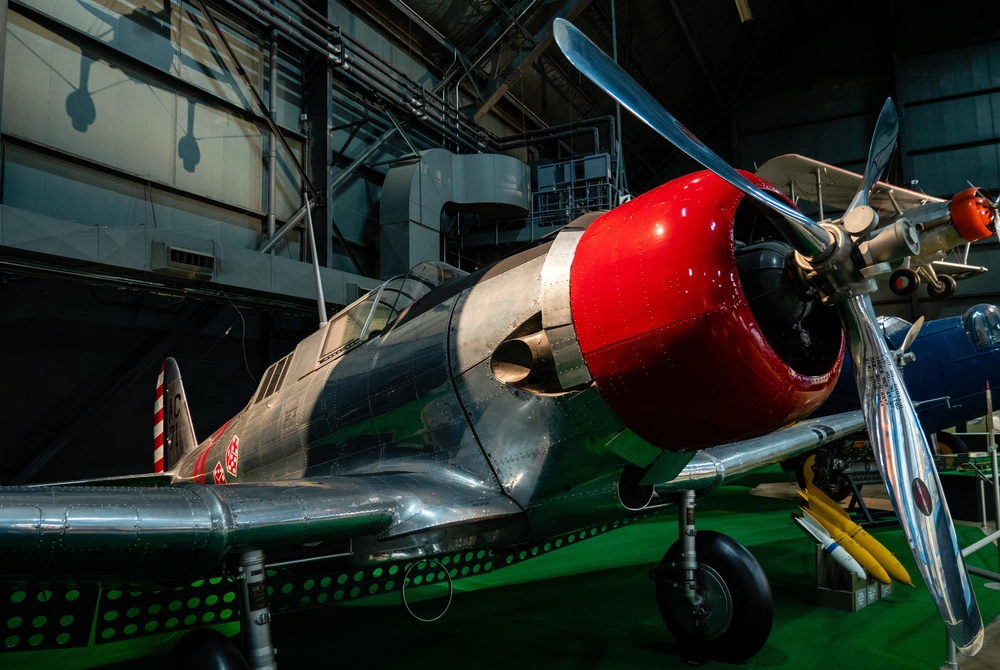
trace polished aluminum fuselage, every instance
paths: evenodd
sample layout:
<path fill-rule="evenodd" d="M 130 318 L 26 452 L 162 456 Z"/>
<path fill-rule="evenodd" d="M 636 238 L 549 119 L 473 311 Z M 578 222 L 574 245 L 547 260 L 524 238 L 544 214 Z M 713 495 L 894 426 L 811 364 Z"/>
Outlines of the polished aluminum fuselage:
<path fill-rule="evenodd" d="M 269 482 L 342 475 L 359 477 L 404 472 L 445 472 L 473 483 L 491 504 L 484 506 L 483 517 L 526 513 L 531 525 L 510 525 L 520 537 L 551 534 L 631 512 L 618 503 L 617 478 L 623 460 L 605 447 L 624 427 L 592 384 L 569 392 L 543 395 L 508 386 L 494 378 L 489 359 L 497 345 L 521 324 L 542 310 L 542 272 L 548 247 L 524 253 L 482 274 L 451 280 L 464 286 L 443 285 L 415 304 L 420 313 L 405 313 L 389 329 L 335 358 L 320 364 L 326 327 L 301 342 L 293 353 L 281 387 L 263 400 L 258 392 L 240 414 L 172 469 L 176 480 L 212 483 L 212 469 L 226 462 L 226 452 L 235 437 L 240 439 L 237 476 L 227 473 L 227 483 Z M 382 538 L 414 533 L 451 522 L 447 492 L 413 492 L 412 515 L 396 520 Z M 468 520 L 464 513 L 453 521 Z"/>

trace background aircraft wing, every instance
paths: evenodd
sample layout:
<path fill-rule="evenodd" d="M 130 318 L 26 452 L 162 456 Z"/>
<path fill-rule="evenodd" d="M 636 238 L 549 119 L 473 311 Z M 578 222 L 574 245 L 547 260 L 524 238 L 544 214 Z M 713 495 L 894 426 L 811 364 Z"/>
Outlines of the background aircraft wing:
<path fill-rule="evenodd" d="M 50 579 L 90 578 L 159 580 L 217 573 L 228 556 L 248 547 L 286 556 L 300 550 L 316 556 L 326 542 L 332 552 L 343 553 L 353 537 L 374 535 L 381 540 L 435 527 L 521 514 L 523 509 L 500 492 L 459 471 L 444 470 L 432 473 L 394 473 L 329 477 L 260 484 L 240 484 L 209 486 L 188 483 L 165 486 L 56 486 L 0 488 L 0 574 L 23 576 L 38 575 Z"/>
<path fill-rule="evenodd" d="M 862 176 L 854 172 L 796 154 L 789 154 L 773 158 L 762 164 L 755 174 L 776 186 L 789 197 L 793 197 L 792 186 L 794 182 L 794 197 L 804 199 L 814 203 L 818 203 L 817 170 L 821 178 L 824 210 L 846 210 L 862 185 Z M 904 210 L 929 202 L 943 202 L 942 199 L 878 181 L 868 203 L 877 210 L 880 217 L 897 214 L 893 200 Z"/>
<path fill-rule="evenodd" d="M 947 274 L 957 280 L 961 280 L 970 278 L 988 271 L 987 267 L 944 261 L 934 261 L 931 263 L 937 274 Z"/>

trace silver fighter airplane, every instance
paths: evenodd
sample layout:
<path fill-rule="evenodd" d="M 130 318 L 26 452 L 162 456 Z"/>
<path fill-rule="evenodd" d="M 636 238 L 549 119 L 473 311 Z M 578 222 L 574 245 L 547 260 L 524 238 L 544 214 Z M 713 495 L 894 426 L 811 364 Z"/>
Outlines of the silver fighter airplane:
<path fill-rule="evenodd" d="M 763 646 L 771 628 L 772 602 L 766 578 L 753 556 L 731 538 L 695 527 L 695 497 L 733 478 L 868 426 L 894 502 L 923 574 L 953 638 L 963 651 L 974 654 L 983 640 L 983 627 L 926 441 L 866 297 L 889 259 L 914 252 L 910 231 L 876 226 L 862 192 L 853 218 L 871 223 L 853 239 L 838 226 L 819 226 L 792 207 L 771 184 L 730 168 L 700 143 L 572 25 L 556 20 L 556 41 L 573 64 L 646 122 L 710 169 L 666 184 L 608 213 L 588 215 L 563 229 L 554 240 L 472 274 L 438 263 L 423 263 L 347 307 L 268 369 L 247 407 L 202 443 L 194 433 L 178 367 L 168 359 L 157 387 L 153 475 L 0 490 L 0 568 L 8 617 L 17 620 L 4 645 L 14 651 L 107 642 L 239 619 L 243 632 L 243 656 L 252 668 L 275 668 L 269 625 L 271 611 L 313 607 L 452 579 L 504 567 L 668 507 L 678 508 L 681 536 L 652 573 L 663 619 L 686 653 L 731 661 L 747 660 Z M 852 353 L 863 410 L 801 422 L 833 389 L 846 347 Z M 230 643 L 194 630 L 184 651 L 239 666 Z M 865 184 L 875 182 L 897 130 L 880 118 Z M 728 398 L 726 422 L 718 422 L 718 398 Z"/>

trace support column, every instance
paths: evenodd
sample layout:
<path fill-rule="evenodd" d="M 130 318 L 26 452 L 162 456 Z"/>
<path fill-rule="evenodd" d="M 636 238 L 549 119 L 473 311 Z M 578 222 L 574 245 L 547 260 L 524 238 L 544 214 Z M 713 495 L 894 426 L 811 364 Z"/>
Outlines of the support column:
<path fill-rule="evenodd" d="M 267 173 L 268 177 L 267 188 L 267 210 L 266 233 L 268 239 L 272 238 L 275 232 L 276 192 L 276 176 L 277 138 L 273 130 L 269 129 L 268 138 Z M 272 29 L 270 35 L 268 112 L 271 119 L 276 123 L 277 119 L 277 100 L 278 52 L 277 31 Z"/>
<path fill-rule="evenodd" d="M 2 110 L 5 74 L 5 63 L 6 41 L 8 26 L 8 0 L 0 0 L 0 110 Z M 3 203 L 3 197 L 2 186 L 4 182 L 3 173 L 6 167 L 4 145 L 0 142 L 0 203 Z M 2 120 L 2 112 L 0 112 L 0 131 L 3 127 Z"/>

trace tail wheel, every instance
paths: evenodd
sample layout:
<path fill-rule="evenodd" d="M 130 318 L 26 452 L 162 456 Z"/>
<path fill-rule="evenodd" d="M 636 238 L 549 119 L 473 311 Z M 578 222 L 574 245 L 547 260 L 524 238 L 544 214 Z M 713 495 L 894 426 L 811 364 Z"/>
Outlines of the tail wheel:
<path fill-rule="evenodd" d="M 934 284 L 928 284 L 927 291 L 929 296 L 936 299 L 946 299 L 954 295 L 957 289 L 957 282 L 952 276 L 941 274 L 937 277 L 942 286 L 939 290 Z"/>
<path fill-rule="evenodd" d="M 700 622 L 682 589 L 660 582 L 656 584 L 657 603 L 666 626 L 686 654 L 707 656 L 719 661 L 737 663 L 750 659 L 764 646 L 772 627 L 773 605 L 770 588 L 761 566 L 747 549 L 728 536 L 713 531 L 699 531 L 696 537 L 697 575 L 699 592 L 703 599 Z M 660 567 L 669 568 L 680 563 L 681 542 L 676 542 L 664 555 Z"/>
<path fill-rule="evenodd" d="M 965 454 L 969 453 L 970 449 L 961 438 L 952 433 L 944 432 L 939 432 L 937 435 L 938 452 L 942 454 Z"/>
<path fill-rule="evenodd" d="M 904 296 L 912 295 L 919 287 L 920 283 L 920 277 L 914 270 L 907 268 L 901 268 L 892 273 L 890 276 L 889 284 L 891 291 L 897 295 Z"/>

